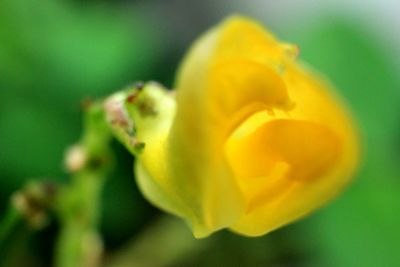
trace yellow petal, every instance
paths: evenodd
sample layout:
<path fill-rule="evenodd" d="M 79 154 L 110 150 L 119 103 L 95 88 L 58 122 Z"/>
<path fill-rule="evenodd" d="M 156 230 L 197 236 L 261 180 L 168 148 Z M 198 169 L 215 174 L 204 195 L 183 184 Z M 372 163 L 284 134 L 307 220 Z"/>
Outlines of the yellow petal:
<path fill-rule="evenodd" d="M 248 202 L 247 212 L 248 212 L 282 194 L 295 183 L 299 182 L 310 183 L 314 183 L 324 175 L 336 162 L 338 156 L 341 151 L 341 145 L 336 135 L 327 128 L 317 124 L 304 121 L 291 120 L 285 119 L 278 119 L 267 122 L 248 135 L 242 138 L 230 140 L 227 147 L 227 155 L 234 171 Z M 257 187 L 254 187 L 254 180 L 256 180 Z M 243 164 L 244 157 L 247 162 Z"/>
<path fill-rule="evenodd" d="M 194 45 L 181 67 L 177 83 L 177 112 L 170 136 L 170 156 L 173 173 L 169 179 L 181 189 L 179 193 L 180 197 L 184 202 L 191 203 L 196 212 L 196 217 L 191 219 L 197 235 L 201 236 L 228 226 L 235 222 L 243 212 L 245 205 L 245 201 L 238 185 L 225 158 L 224 145 L 232 130 L 251 114 L 259 110 L 278 108 L 284 110 L 289 110 L 292 104 L 288 96 L 284 82 L 272 65 L 266 65 L 263 61 L 282 56 L 282 49 L 273 38 L 254 25 L 244 22 L 242 18 L 232 18 L 217 28 L 210 31 Z M 258 51 L 267 51 L 263 60 L 259 62 L 253 59 L 259 58 Z M 249 47 L 256 48 L 250 52 Z M 257 48 L 255 42 L 261 46 Z"/>
<path fill-rule="evenodd" d="M 217 230 L 228 227 L 245 235 L 260 235 L 299 218 L 321 206 L 335 195 L 347 184 L 356 165 L 358 154 L 357 139 L 351 118 L 341 102 L 321 79 L 295 62 L 298 51 L 295 46 L 278 42 L 274 36 L 252 21 L 241 17 L 232 17 L 207 33 L 195 43 L 181 65 L 176 82 L 176 95 L 177 110 L 160 129 L 152 129 L 153 122 L 144 123 L 148 129 L 142 137 L 146 142 L 146 147 L 137 164 L 138 182 L 147 197 L 154 203 L 162 208 L 186 219 L 198 237 L 204 237 Z"/>
<path fill-rule="evenodd" d="M 297 46 L 279 42 L 274 36 L 273 34 L 267 31 L 260 25 L 249 19 L 239 16 L 233 16 L 221 23 L 222 32 L 216 48 L 216 52 L 214 56 L 211 60 L 215 62 L 230 60 L 242 60 L 244 59 L 270 66 L 279 70 L 284 65 L 286 61 L 292 61 L 298 54 L 298 50 Z"/>
<path fill-rule="evenodd" d="M 238 179 L 245 185 L 242 190 L 247 195 L 248 205 L 247 212 L 242 215 L 241 219 L 231 227 L 234 231 L 251 236 L 261 235 L 300 218 L 324 204 L 341 191 L 351 178 L 358 160 L 358 144 L 357 139 L 351 118 L 339 99 L 332 92 L 329 85 L 321 80 L 318 76 L 306 71 L 295 65 L 290 65 L 284 77 L 291 97 L 296 106 L 286 115 L 264 119 L 264 123 L 246 136 L 238 136 L 236 140 L 228 142 L 231 146 L 227 152 L 236 171 Z M 248 159 L 247 164 L 238 165 L 239 152 Z M 257 188 L 246 188 L 246 183 L 254 179 L 258 184 Z"/>

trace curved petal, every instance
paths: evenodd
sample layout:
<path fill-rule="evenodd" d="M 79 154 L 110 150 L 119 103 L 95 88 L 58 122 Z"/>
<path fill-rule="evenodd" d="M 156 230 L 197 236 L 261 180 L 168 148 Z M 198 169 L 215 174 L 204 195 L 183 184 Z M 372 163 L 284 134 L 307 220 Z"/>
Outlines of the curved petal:
<path fill-rule="evenodd" d="M 270 120 L 236 144 L 237 151 L 231 150 L 231 159 L 239 151 L 250 157 L 249 165 L 242 166 L 235 172 L 244 177 L 252 176 L 260 183 L 264 183 L 263 189 L 256 192 L 252 190 L 252 196 L 247 211 L 232 227 L 234 231 L 247 235 L 254 236 L 261 235 L 304 216 L 322 205 L 339 193 L 348 182 L 355 168 L 358 158 L 358 143 L 352 120 L 340 100 L 331 93 L 330 86 L 322 81 L 315 75 L 303 70 L 299 66 L 290 65 L 284 77 L 291 98 L 295 103 L 295 108 L 288 113 L 289 119 Z M 250 158 L 251 152 L 255 153 Z"/>
<path fill-rule="evenodd" d="M 226 149 L 227 155 L 247 201 L 247 214 L 284 194 L 295 183 L 303 182 L 305 184 L 316 183 L 334 166 L 341 151 L 341 145 L 336 135 L 327 128 L 318 124 L 303 121 L 284 119 L 277 119 L 265 123 L 250 134 L 241 138 L 229 140 Z"/>
<path fill-rule="evenodd" d="M 181 67 L 177 82 L 177 111 L 169 138 L 169 150 L 172 170 L 169 178 L 180 189 L 175 191 L 183 201 L 191 203 L 195 214 L 191 221 L 198 236 L 203 236 L 217 230 L 228 226 L 235 222 L 243 212 L 245 205 L 242 194 L 226 160 L 224 150 L 224 144 L 231 131 L 246 118 L 253 113 L 260 110 L 277 108 L 288 111 L 292 106 L 284 82 L 274 68 L 252 59 L 259 58 L 257 49 L 250 53 L 250 48 L 255 48 L 254 41 L 259 40 L 260 50 L 264 51 L 263 45 L 267 45 L 268 53 L 264 58 L 280 57 L 271 48 L 278 45 L 274 39 L 263 31 L 244 19 L 235 17 L 209 32 L 194 45 Z M 276 51 L 280 51 L 281 47 L 276 47 Z"/>

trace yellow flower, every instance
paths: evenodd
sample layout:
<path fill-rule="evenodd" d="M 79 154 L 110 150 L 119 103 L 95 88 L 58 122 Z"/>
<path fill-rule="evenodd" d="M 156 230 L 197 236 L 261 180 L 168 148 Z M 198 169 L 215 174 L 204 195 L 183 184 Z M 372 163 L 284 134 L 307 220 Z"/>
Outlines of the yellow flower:
<path fill-rule="evenodd" d="M 138 139 L 144 141 L 146 145 L 137 162 L 136 172 L 139 185 L 147 198 L 156 205 L 187 220 L 197 237 L 203 237 L 222 228 L 228 228 L 243 235 L 256 236 L 264 234 L 300 218 L 318 208 L 339 193 L 350 180 L 358 159 L 358 141 L 354 126 L 347 110 L 331 89 L 330 84 L 295 60 L 298 52 L 295 46 L 279 42 L 273 35 L 251 20 L 235 16 L 226 20 L 196 41 L 181 65 L 176 82 L 176 111 L 174 99 L 166 96 L 166 106 L 160 124 L 153 129 L 146 130 L 138 124 Z"/>

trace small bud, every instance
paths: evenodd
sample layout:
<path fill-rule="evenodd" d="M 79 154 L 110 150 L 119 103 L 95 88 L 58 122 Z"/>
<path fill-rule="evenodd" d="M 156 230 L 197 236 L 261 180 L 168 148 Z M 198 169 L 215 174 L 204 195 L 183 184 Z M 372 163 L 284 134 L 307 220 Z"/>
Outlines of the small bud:
<path fill-rule="evenodd" d="M 77 144 L 72 146 L 68 148 L 65 154 L 65 160 L 64 164 L 66 169 L 70 172 L 75 172 L 82 169 L 86 164 L 88 158 L 86 150 L 82 146 Z"/>
<path fill-rule="evenodd" d="M 13 194 L 11 198 L 11 203 L 14 208 L 26 219 L 33 228 L 39 229 L 45 226 L 49 219 L 47 214 L 47 210 L 51 207 L 57 192 L 57 188 L 54 184 L 46 183 L 42 183 L 32 182 L 23 189 Z"/>

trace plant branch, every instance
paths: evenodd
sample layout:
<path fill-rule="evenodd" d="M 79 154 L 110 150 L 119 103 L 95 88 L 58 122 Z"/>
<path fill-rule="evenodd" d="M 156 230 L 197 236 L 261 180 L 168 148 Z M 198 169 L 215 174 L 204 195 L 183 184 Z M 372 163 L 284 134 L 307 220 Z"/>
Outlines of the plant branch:
<path fill-rule="evenodd" d="M 83 134 L 79 143 L 71 147 L 67 152 L 65 163 L 72 176 L 71 184 L 60 193 L 58 201 L 56 205 L 61 224 L 61 231 L 56 250 L 56 267 L 94 267 L 99 265 L 102 253 L 102 242 L 97 230 L 100 218 L 99 210 L 100 210 L 101 195 L 105 180 L 112 163 L 112 154 L 110 149 L 111 133 L 106 123 L 102 102 L 98 101 L 90 105 L 85 113 Z"/>

